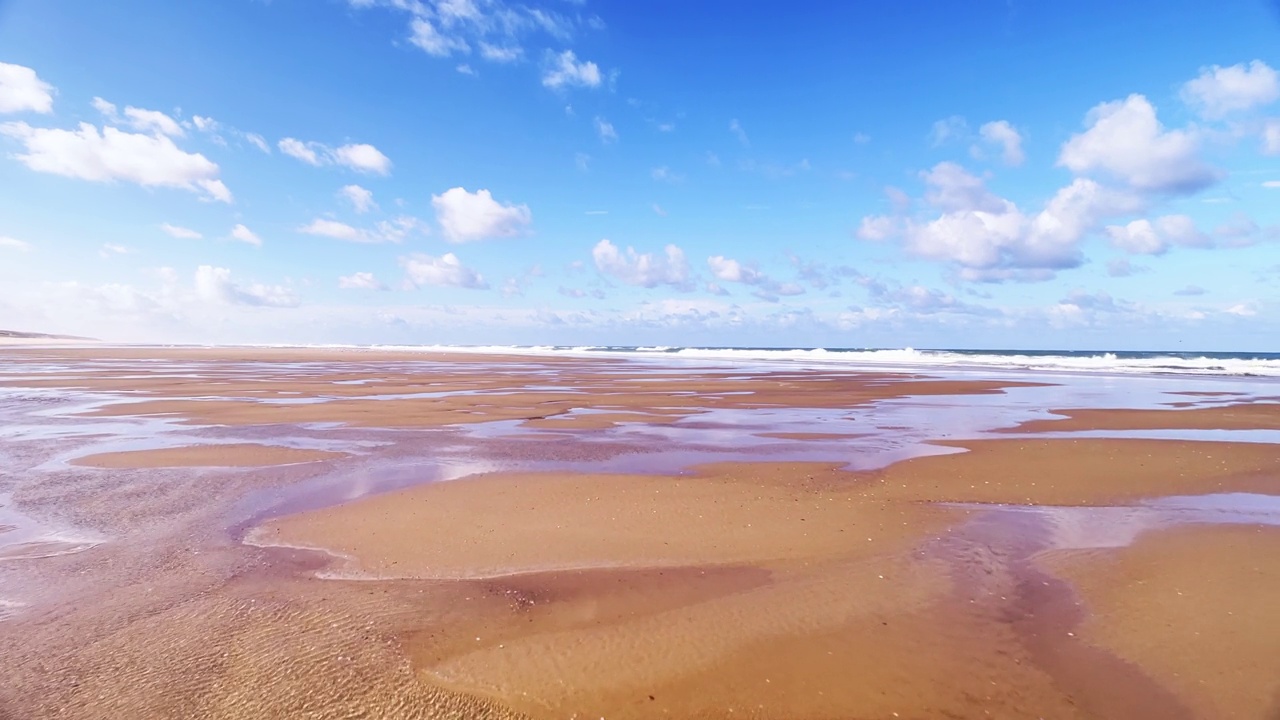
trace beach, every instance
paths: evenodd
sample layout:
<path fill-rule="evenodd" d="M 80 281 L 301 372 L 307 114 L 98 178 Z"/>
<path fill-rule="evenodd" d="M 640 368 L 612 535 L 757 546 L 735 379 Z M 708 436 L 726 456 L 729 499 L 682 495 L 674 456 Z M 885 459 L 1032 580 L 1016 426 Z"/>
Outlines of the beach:
<path fill-rule="evenodd" d="M 841 364 L 830 359 L 347 348 L 23 347 L 0 347 L 0 647 L 11 668 L 0 682 L 0 717 L 851 718 L 1272 718 L 1280 708 L 1280 627 L 1273 608 L 1280 584 L 1280 381 L 1270 377 L 1008 367 Z"/>

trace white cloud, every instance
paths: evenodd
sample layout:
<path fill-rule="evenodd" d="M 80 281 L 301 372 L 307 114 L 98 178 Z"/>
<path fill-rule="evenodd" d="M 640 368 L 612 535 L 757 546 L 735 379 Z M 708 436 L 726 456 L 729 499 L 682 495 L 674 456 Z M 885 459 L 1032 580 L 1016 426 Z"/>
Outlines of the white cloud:
<path fill-rule="evenodd" d="M 1280 155 L 1280 119 L 1271 119 L 1265 124 L 1262 135 L 1263 144 L 1262 151 L 1268 155 Z"/>
<path fill-rule="evenodd" d="M 138 108 L 130 106 L 125 108 L 124 115 L 126 123 L 136 130 L 143 132 L 157 133 L 174 137 L 184 137 L 185 133 L 177 121 L 163 112 Z"/>
<path fill-rule="evenodd" d="M 735 136 L 742 145 L 746 146 L 750 145 L 749 139 L 739 120 L 735 118 L 730 121 L 729 128 L 730 132 Z"/>
<path fill-rule="evenodd" d="M 15 250 L 21 252 L 29 251 L 32 247 L 29 243 L 7 236 L 0 236 L 0 249 L 4 249 Z"/>
<path fill-rule="evenodd" d="M 1002 160 L 1006 165 L 1015 166 L 1021 165 L 1025 159 L 1025 155 L 1022 149 L 1022 137 L 1012 125 L 1004 120 L 985 123 L 980 127 L 979 132 L 984 141 L 999 146 L 1002 151 Z"/>
<path fill-rule="evenodd" d="M 935 122 L 932 127 L 929 138 L 933 146 L 940 146 L 952 140 L 969 136 L 969 127 L 964 117 L 955 115 Z"/>
<path fill-rule="evenodd" d="M 1218 177 L 1217 172 L 1203 163 L 1198 156 L 1199 144 L 1197 136 L 1189 131 L 1165 130 L 1157 118 L 1155 109 L 1144 96 L 1135 94 L 1122 101 L 1103 103 L 1093 108 L 1086 117 L 1087 130 L 1072 137 L 1062 148 L 1058 163 L 1080 175 L 1101 171 L 1119 179 L 1138 190 L 1165 192 L 1192 192 L 1212 184 Z"/>
<path fill-rule="evenodd" d="M 463 63 L 456 66 L 456 71 L 462 74 L 470 76 L 476 76 L 477 72 L 467 63 Z"/>
<path fill-rule="evenodd" d="M 197 129 L 203 132 L 215 132 L 219 129 L 220 125 L 217 121 L 212 118 L 197 115 L 193 115 L 191 121 Z"/>
<path fill-rule="evenodd" d="M 451 252 L 439 257 L 422 254 L 415 254 L 400 258 L 400 264 L 405 269 L 407 281 L 415 287 L 430 286 L 443 286 L 473 289 L 486 289 L 490 286 L 481 275 L 461 264 L 460 260 Z"/>
<path fill-rule="evenodd" d="M 0 62 L 0 113 L 14 113 L 27 111 L 44 114 L 52 112 L 53 93 L 54 89 L 52 85 L 40 79 L 32 68 L 19 65 Z"/>
<path fill-rule="evenodd" d="M 226 268 L 204 265 L 197 267 L 195 278 L 196 294 L 200 299 L 210 303 L 237 305 L 280 307 L 296 307 L 299 303 L 298 299 L 291 289 L 283 286 L 271 286 L 259 284 L 243 286 L 232 281 L 230 270 Z"/>
<path fill-rule="evenodd" d="M 603 118 L 598 116 L 594 118 L 594 124 L 602 143 L 609 144 L 617 141 L 619 137 L 613 125 Z"/>
<path fill-rule="evenodd" d="M 279 149 L 285 154 L 314 166 L 322 165 L 321 154 L 324 150 L 324 146 L 318 143 L 305 143 L 294 138 L 284 138 L 278 142 Z"/>
<path fill-rule="evenodd" d="M 1183 86 L 1181 93 L 1183 100 L 1208 118 L 1220 118 L 1233 112 L 1242 111 L 1269 104 L 1280 98 L 1280 74 L 1261 60 L 1255 60 L 1247 65 L 1243 63 L 1224 68 L 1216 65 L 1202 69 L 1200 75 Z"/>
<path fill-rule="evenodd" d="M 861 221 L 855 234 L 860 239 L 879 242 L 893 237 L 899 234 L 902 228 L 902 223 L 899 218 L 888 216 L 865 216 Z"/>
<path fill-rule="evenodd" d="M 575 167 L 582 172 L 588 172 L 590 168 L 591 155 L 579 152 L 575 154 Z"/>
<path fill-rule="evenodd" d="M 118 111 L 116 105 L 100 97 L 94 96 L 91 101 L 91 106 L 106 118 L 113 120 L 118 119 Z"/>
<path fill-rule="evenodd" d="M 116 255 L 122 255 L 131 253 L 130 249 L 124 246 L 116 244 L 106 243 L 101 247 L 99 253 L 100 257 L 107 258 Z"/>
<path fill-rule="evenodd" d="M 504 63 L 513 62 L 519 59 L 523 55 L 523 50 L 518 46 L 501 46 L 495 45 L 485 42 L 479 42 L 480 55 L 485 59 L 494 62 Z"/>
<path fill-rule="evenodd" d="M 583 61 L 579 62 L 575 53 L 571 50 L 566 50 L 560 53 L 549 53 L 545 70 L 542 77 L 542 84 L 546 87 L 553 89 L 558 89 L 577 86 L 594 88 L 600 86 L 602 78 L 599 68 L 594 62 Z"/>
<path fill-rule="evenodd" d="M 651 207 L 654 213 L 660 217 L 668 217 L 668 212 L 658 204 L 654 203 Z"/>
<path fill-rule="evenodd" d="M 339 191 L 338 195 L 348 201 L 353 207 L 356 212 L 362 214 L 377 207 L 373 199 L 373 193 L 369 190 L 358 185 L 353 184 L 342 187 Z"/>
<path fill-rule="evenodd" d="M 860 145 L 869 143 L 871 140 L 871 136 L 867 134 L 862 132 L 857 132 L 854 136 L 853 140 L 855 144 L 859 144 Z"/>
<path fill-rule="evenodd" d="M 688 291 L 693 289 L 688 263 L 682 250 L 674 244 L 666 245 L 663 255 L 638 253 L 631 247 L 627 247 L 625 253 L 607 239 L 603 239 L 593 247 L 592 255 L 596 266 L 599 271 L 629 285 L 651 288 L 663 285 L 668 285 L 680 290 Z"/>
<path fill-rule="evenodd" d="M 350 275 L 339 277 L 337 286 L 341 289 L 376 290 L 380 291 L 389 289 L 385 284 L 377 280 L 373 273 L 367 272 L 357 272 Z"/>
<path fill-rule="evenodd" d="M 174 225 L 167 223 L 162 223 L 160 227 L 162 231 L 174 238 L 195 240 L 203 238 L 202 234 L 194 230 L 179 226 Z"/>
<path fill-rule="evenodd" d="M 872 216 L 864 218 L 857 234 L 864 239 L 882 240 L 899 235 L 908 251 L 916 256 L 957 264 L 962 279 L 986 281 L 1049 279 L 1056 270 L 1081 264 L 1080 242 L 1087 233 L 1095 230 L 1103 219 L 1135 212 L 1143 207 L 1140 199 L 1130 194 L 1108 189 L 1091 180 L 1081 178 L 1059 190 L 1040 212 L 1028 215 L 1008 200 L 991 194 L 980 180 L 951 163 L 941 163 L 922 175 L 928 186 L 925 201 L 943 213 L 931 220 L 922 221 L 902 216 Z"/>
<path fill-rule="evenodd" d="M 232 229 L 230 235 L 233 239 L 252 245 L 261 247 L 262 243 L 261 238 L 243 224 L 237 224 Z"/>
<path fill-rule="evenodd" d="M 254 133 L 245 133 L 243 138 L 264 153 L 270 154 L 270 147 L 266 141 L 261 135 Z"/>
<path fill-rule="evenodd" d="M 389 174 L 391 167 L 391 160 L 375 147 L 368 144 L 347 144 L 332 151 L 333 162 L 361 172 L 372 173 L 383 175 Z"/>
<path fill-rule="evenodd" d="M 162 112 L 129 106 L 125 108 L 123 116 L 120 115 L 116 105 L 100 97 L 95 96 L 90 104 L 109 121 L 126 125 L 135 130 L 146 133 L 167 135 L 173 137 L 185 137 L 185 132 L 180 123 L 172 117 Z M 199 130 L 213 132 L 218 124 L 209 118 L 194 116 L 193 123 Z"/>
<path fill-rule="evenodd" d="M 285 138 L 278 142 L 278 147 L 283 153 L 313 166 L 335 163 L 361 172 L 385 175 L 389 174 L 392 164 L 389 158 L 375 147 L 368 144 L 348 144 L 335 149 L 318 142 L 305 142 L 292 138 Z"/>
<path fill-rule="evenodd" d="M 15 157 L 34 171 L 99 182 L 122 180 L 148 187 L 172 187 L 202 193 L 210 199 L 231 203 L 231 193 L 218 178 L 219 166 L 201 154 L 183 152 L 166 136 L 128 133 L 113 127 L 104 127 L 101 132 L 93 125 L 81 122 L 77 130 L 34 128 L 22 122 L 0 123 L 0 133 L 23 142 L 25 152 Z"/>
<path fill-rule="evenodd" d="M 1262 187 L 1270 189 L 1280 189 L 1280 180 L 1273 180 L 1271 181 L 1264 181 L 1261 185 Z"/>
<path fill-rule="evenodd" d="M 738 282 L 746 284 L 754 284 L 763 279 L 764 275 L 752 267 L 744 266 L 736 260 L 717 255 L 709 257 L 707 262 L 713 274 L 717 279 L 730 282 Z"/>
<path fill-rule="evenodd" d="M 411 216 L 401 216 L 393 220 L 378 222 L 374 229 L 358 228 L 348 224 L 325 218 L 318 218 L 304 226 L 298 228 L 298 232 L 310 235 L 326 237 L 349 242 L 368 244 L 402 242 L 410 233 L 417 231 L 426 234 L 426 226 L 418 219 Z"/>
<path fill-rule="evenodd" d="M 1211 239 L 1197 229 L 1192 219 L 1185 215 L 1168 215 L 1157 218 L 1155 222 L 1145 219 L 1135 220 L 1123 226 L 1112 225 L 1105 229 L 1113 245 L 1130 253 L 1137 254 L 1157 255 L 1165 253 L 1171 246 L 1196 247 L 1205 247 L 1212 244 Z"/>
<path fill-rule="evenodd" d="M 436 211 L 437 218 L 446 240 L 453 243 L 464 243 L 488 238 L 515 237 L 526 233 L 532 222 L 531 211 L 527 205 L 503 204 L 493 199 L 489 190 L 483 189 L 471 194 L 460 186 L 432 196 L 432 204 Z"/>
<path fill-rule="evenodd" d="M 466 53 L 470 52 L 470 46 L 464 39 L 443 34 L 427 19 L 423 17 L 415 17 L 410 24 L 411 33 L 410 42 L 430 55 L 441 57 L 447 57 L 455 52 Z"/>

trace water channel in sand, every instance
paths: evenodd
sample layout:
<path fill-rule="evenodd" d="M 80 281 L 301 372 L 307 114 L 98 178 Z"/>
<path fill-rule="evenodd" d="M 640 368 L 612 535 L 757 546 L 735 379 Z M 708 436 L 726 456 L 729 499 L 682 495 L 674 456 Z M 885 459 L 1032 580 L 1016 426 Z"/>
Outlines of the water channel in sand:
<path fill-rule="evenodd" d="M 1280 384 L 1260 379 L 1111 377 L 1097 375 L 1013 374 L 1014 380 L 1049 384 L 989 394 L 918 396 L 879 399 L 847 408 L 666 406 L 661 389 L 644 409 L 656 422 L 635 417 L 634 408 L 601 407 L 597 388 L 626 373 L 646 373 L 645 384 L 707 372 L 756 374 L 759 365 L 614 363 L 575 388 L 560 381 L 568 370 L 538 363 L 494 361 L 467 369 L 512 378 L 511 388 L 445 389 L 387 387 L 386 377 L 450 371 L 450 362 L 368 361 L 274 363 L 123 359 L 82 362 L 64 359 L 10 365 L 0 372 L 0 439 L 8 461 L 0 478 L 0 637 L 8 648 L 27 643 L 26 658 L 41 647 L 77 677 L 94 676 L 93 653 L 77 651 L 67 634 L 141 633 L 136 619 L 164 608 L 205 607 L 211 618 L 234 618 L 268 594 L 277 611 L 318 622 L 387 625 L 403 601 L 372 609 L 353 600 L 362 591 L 315 588 L 307 583 L 316 561 L 240 545 L 239 540 L 265 520 L 409 487 L 490 472 L 631 473 L 681 475 L 695 465 L 720 462 L 822 462 L 866 472 L 914 457 L 963 451 L 930 442 L 1029 437 L 1002 431 L 1026 421 L 1049 418 L 1051 408 L 1161 408 L 1177 402 L 1213 407 L 1276 395 Z M 1083 613 L 1069 585 L 1038 568 L 1034 557 L 1048 550 L 1126 547 L 1143 533 L 1186 524 L 1280 525 L 1280 506 L 1273 495 L 1208 492 L 1199 496 L 1156 497 L 1122 506 L 1074 507 L 956 504 L 968 520 L 917 548 L 923 559 L 949 566 L 956 603 L 983 597 L 984 577 L 1002 573 L 1022 590 L 1004 609 L 1031 654 L 1095 707 L 1117 711 L 1140 701 L 1173 717 L 1189 715 L 1184 704 L 1104 650 L 1083 650 L 1043 638 L 1073 632 Z M 185 394 L 202 402 L 239 399 L 288 409 L 355 397 L 414 402 L 464 396 L 481 398 L 518 392 L 582 396 L 582 406 L 541 420 L 501 419 L 430 428 L 348 427 L 341 423 L 219 424 L 166 416 L 84 417 L 85 412 L 145 398 L 155 379 L 185 383 Z M 85 455 L 239 443 L 348 452 L 345 459 L 267 469 L 218 468 L 123 470 L 72 467 L 68 462 Z M 0 701 L 31 703 L 27 694 L 43 687 L 50 699 L 31 716 L 53 715 L 60 703 L 87 716 L 122 714 L 85 698 L 78 685 L 24 678 L 19 686 L 1 689 Z M 1137 430 L 1036 434 L 1035 438 L 1134 437 L 1278 444 L 1279 430 Z M 275 659 L 295 645 L 279 636 L 288 627 L 263 625 L 253 640 L 211 642 L 217 648 Z M 1096 692 L 1106 671 L 1132 679 L 1133 693 L 1117 696 Z M 957 371 L 948 380 L 1010 380 L 1012 375 Z M 375 670 L 345 675 L 325 664 L 339 689 Z M 137 382 L 138 390 L 93 387 L 101 379 Z M 592 415 L 627 412 L 617 423 L 592 426 Z M 306 598 L 334 595 L 332 616 Z M 191 673 L 180 648 L 165 656 Z M 389 652 L 366 660 L 375 668 L 396 656 Z M 66 389 L 33 386 L 59 376 Z M 308 571 L 286 580 L 291 562 Z M 257 647 L 254 642 L 281 642 L 275 651 Z M 153 630 L 174 633 L 176 625 L 160 623 Z M 186 647 L 176 635 L 163 646 Z M 110 687 L 97 678 L 84 687 Z M 334 641 L 351 642 L 343 629 Z"/>

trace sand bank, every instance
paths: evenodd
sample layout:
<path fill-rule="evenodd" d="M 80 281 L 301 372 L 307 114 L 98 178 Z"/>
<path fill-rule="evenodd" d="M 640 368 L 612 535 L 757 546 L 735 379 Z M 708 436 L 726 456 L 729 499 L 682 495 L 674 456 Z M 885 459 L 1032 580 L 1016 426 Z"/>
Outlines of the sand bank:
<path fill-rule="evenodd" d="M 71 465 L 117 469 L 174 467 L 260 467 L 332 460 L 347 457 L 346 453 L 247 443 L 230 443 L 226 444 L 210 444 L 143 450 L 112 452 L 87 455 L 72 460 Z"/>
<path fill-rule="evenodd" d="M 500 474 L 424 486 L 269 522 L 255 533 L 255 542 L 328 548 L 342 556 L 329 569 L 340 577 L 399 577 L 406 582 L 452 579 L 503 599 L 448 628 L 426 621 L 440 610 L 424 607 L 421 628 L 407 621 L 408 651 L 429 683 L 494 699 L 536 717 L 565 717 L 577 712 L 612 717 L 731 717 L 740 712 L 779 717 L 978 716 L 980 711 L 1011 716 L 1127 716 L 1142 707 L 1153 717 L 1187 717 L 1182 698 L 1123 661 L 1084 646 L 1062 652 L 1075 621 L 1067 610 L 1054 610 L 1062 592 L 1029 597 L 1017 540 L 964 539 L 970 512 L 934 503 L 961 502 L 1101 505 L 1155 495 L 1275 489 L 1280 447 L 1248 444 L 1114 440 L 1000 440 L 972 443 L 964 454 L 912 459 L 873 473 L 853 473 L 822 465 L 753 463 L 706 466 L 687 476 Z M 1054 634 L 1046 649 L 1028 641 L 1026 634 Z"/>
<path fill-rule="evenodd" d="M 1198 407 L 1182 409 L 1054 409 L 1052 414 L 1065 416 L 1060 419 L 1036 420 L 1011 428 L 1010 432 L 1050 432 L 1096 430 L 1173 429 L 1243 430 L 1254 429 L 1280 429 L 1280 402 L 1251 402 L 1212 407 Z"/>

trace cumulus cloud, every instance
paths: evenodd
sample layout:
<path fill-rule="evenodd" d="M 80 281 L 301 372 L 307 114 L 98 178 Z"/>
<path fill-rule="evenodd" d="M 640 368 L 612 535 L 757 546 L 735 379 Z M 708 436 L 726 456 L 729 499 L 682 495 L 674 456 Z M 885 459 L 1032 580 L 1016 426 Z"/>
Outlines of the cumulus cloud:
<path fill-rule="evenodd" d="M 1166 130 L 1158 120 L 1155 109 L 1144 96 L 1135 94 L 1122 101 L 1102 103 L 1091 110 L 1086 117 L 1087 130 L 1071 137 L 1061 150 L 1058 164 L 1078 174 L 1105 173 L 1140 191 L 1188 193 L 1204 188 L 1217 180 L 1220 175 L 1199 158 L 1199 139 L 1192 131 Z"/>
<path fill-rule="evenodd" d="M 236 224 L 232 229 L 230 235 L 235 240 L 259 247 L 263 244 L 260 237 L 243 224 Z"/>
<path fill-rule="evenodd" d="M 1137 219 L 1125 225 L 1112 225 L 1106 227 L 1106 232 L 1114 246 L 1133 254 L 1159 255 L 1165 253 L 1173 246 L 1192 247 L 1206 247 L 1212 245 L 1212 240 L 1197 229 L 1193 220 L 1185 215 L 1168 215 L 1157 218 L 1154 222 L 1147 219 Z"/>
<path fill-rule="evenodd" d="M 650 288 L 666 285 L 682 291 L 692 290 L 694 285 L 690 278 L 690 269 L 683 251 L 674 244 L 667 245 L 662 254 L 640 253 L 628 246 L 624 252 L 607 239 L 603 239 L 594 246 L 592 254 L 595 265 L 600 272 L 628 285 Z"/>
<path fill-rule="evenodd" d="M 756 284 L 766 277 L 753 267 L 745 266 L 736 260 L 717 255 L 709 257 L 707 261 L 712 273 L 717 279 L 730 282 L 737 282 L 747 284 Z"/>
<path fill-rule="evenodd" d="M 1079 247 L 1081 239 L 1107 218 L 1133 213 L 1142 208 L 1140 197 L 1106 188 L 1092 180 L 1080 178 L 1058 191 L 1038 213 L 1027 213 L 1008 200 L 992 194 L 981 180 L 951 163 L 941 163 L 921 175 L 926 183 L 925 201 L 941 214 L 926 221 L 902 215 L 864 217 L 857 234 L 864 239 L 880 240 L 898 237 L 912 255 L 955 264 L 962 279 L 985 281 L 1018 280 L 1041 280 L 1050 278 L 1056 270 L 1078 266 L 1083 260 Z"/>
<path fill-rule="evenodd" d="M 201 233 L 191 229 L 166 223 L 160 225 L 161 230 L 173 238 L 182 239 L 197 240 L 203 237 Z"/>
<path fill-rule="evenodd" d="M 40 79 L 35 71 L 31 68 L 19 65 L 0 62 L 0 113 L 34 112 L 44 114 L 52 112 L 53 95 L 54 89 L 52 85 Z"/>
<path fill-rule="evenodd" d="M 13 251 L 25 252 L 31 249 L 31 245 L 27 242 L 6 236 L 0 236 L 0 249 L 15 250 Z"/>
<path fill-rule="evenodd" d="M 1015 166 L 1021 165 L 1025 159 L 1025 155 L 1022 149 L 1022 137 L 1014 127 L 1007 121 L 1002 120 L 989 122 L 981 126 L 979 132 L 985 142 L 1000 147 L 1002 160 L 1006 165 Z"/>
<path fill-rule="evenodd" d="M 392 166 L 390 159 L 373 145 L 365 144 L 349 144 L 334 149 L 316 141 L 304 142 L 294 138 L 284 138 L 278 142 L 279 149 L 285 154 L 313 166 L 332 164 L 342 165 L 359 172 L 383 175 L 389 174 Z"/>
<path fill-rule="evenodd" d="M 372 290 L 382 291 L 389 289 L 386 285 L 376 279 L 372 272 L 357 272 L 350 275 L 339 277 L 338 282 L 339 289 Z"/>
<path fill-rule="evenodd" d="M 231 271 L 226 268 L 207 265 L 198 266 L 195 277 L 195 288 L 198 297 L 206 302 L 218 304 L 281 307 L 296 307 L 299 303 L 298 299 L 291 289 L 283 286 L 272 286 L 260 284 L 241 285 L 231 280 Z"/>
<path fill-rule="evenodd" d="M 360 172 L 388 175 L 392 166 L 390 159 L 375 147 L 368 144 L 347 144 L 332 151 L 332 157 L 334 162 Z"/>
<path fill-rule="evenodd" d="M 1207 118 L 1216 119 L 1237 111 L 1244 111 L 1269 104 L 1280 98 L 1280 73 L 1261 60 L 1254 60 L 1247 65 L 1243 63 L 1227 67 L 1216 65 L 1202 69 L 1199 76 L 1184 85 L 1181 92 L 1182 99 Z"/>
<path fill-rule="evenodd" d="M 318 143 L 305 143 L 294 138 L 284 138 L 278 142 L 278 147 L 284 154 L 314 166 L 322 165 L 321 154 L 325 147 Z"/>
<path fill-rule="evenodd" d="M 411 216 L 401 216 L 393 220 L 380 222 L 372 229 L 355 227 L 346 223 L 325 218 L 318 218 L 297 229 L 299 233 L 330 238 L 355 243 L 369 244 L 402 242 L 410 233 L 417 231 L 425 234 L 426 229 L 423 222 Z"/>
<path fill-rule="evenodd" d="M 209 199 L 230 203 L 233 195 L 218 178 L 219 166 L 201 154 L 184 152 L 166 135 L 129 133 L 110 126 L 101 129 L 87 123 L 80 123 L 77 130 L 34 128 L 23 122 L 0 123 L 0 134 L 19 140 L 26 151 L 14 157 L 34 171 L 98 182 L 121 180 L 148 187 L 172 187 L 200 193 Z"/>
<path fill-rule="evenodd" d="M 125 108 L 123 115 L 119 113 L 116 105 L 100 97 L 94 97 L 90 104 L 109 121 L 126 125 L 135 130 L 146 133 L 159 134 L 175 137 L 185 137 L 185 131 L 177 120 L 163 112 L 129 106 Z M 216 122 L 209 118 L 197 116 L 192 121 L 199 130 L 213 132 L 216 128 Z"/>
<path fill-rule="evenodd" d="M 542 84 L 546 87 L 557 90 L 570 87 L 583 87 L 596 88 L 602 84 L 602 75 L 596 63 L 587 61 L 579 61 L 573 50 L 566 50 L 559 53 L 548 52 L 545 68 L 542 77 Z"/>
<path fill-rule="evenodd" d="M 339 191 L 339 196 L 349 202 L 357 213 L 363 214 L 377 207 L 373 199 L 373 192 L 358 185 L 353 184 L 342 187 Z"/>
<path fill-rule="evenodd" d="M 494 200 L 489 190 L 483 189 L 471 194 L 463 187 L 455 187 L 432 197 L 432 203 L 444 236 L 448 242 L 463 243 L 490 238 L 514 237 L 526 234 L 532 222 L 531 211 L 527 205 L 504 204 Z"/>
<path fill-rule="evenodd" d="M 480 274 L 462 264 L 460 260 L 451 252 L 438 257 L 416 253 L 399 259 L 400 265 L 405 269 L 407 282 L 415 287 L 431 286 L 454 287 L 473 289 L 487 289 L 489 285 Z"/>
<path fill-rule="evenodd" d="M 613 125 L 602 117 L 598 116 L 594 118 L 594 124 L 598 135 L 603 144 L 609 144 L 617 141 L 619 137 Z"/>

